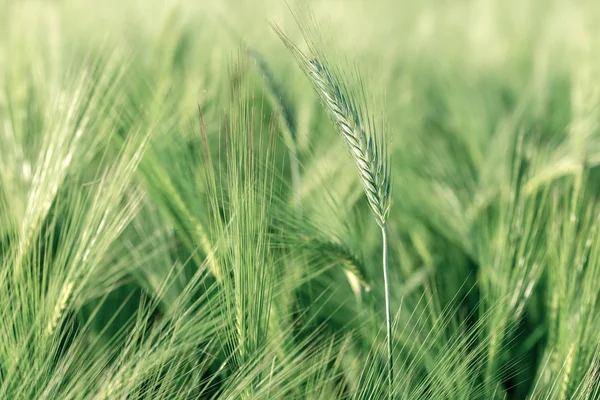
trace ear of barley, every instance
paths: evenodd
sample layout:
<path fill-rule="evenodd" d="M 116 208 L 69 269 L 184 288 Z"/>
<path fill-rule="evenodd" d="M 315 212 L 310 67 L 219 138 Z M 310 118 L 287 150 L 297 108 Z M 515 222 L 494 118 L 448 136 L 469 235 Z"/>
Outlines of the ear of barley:
<path fill-rule="evenodd" d="M 278 27 L 274 28 L 288 49 L 293 53 L 304 72 L 310 80 L 317 94 L 344 141 L 359 172 L 360 177 L 370 208 L 374 215 L 379 226 L 383 228 L 389 213 L 391 196 L 391 183 L 389 163 L 389 156 L 386 150 L 386 145 L 383 132 L 377 128 L 374 116 L 369 113 L 364 89 L 359 81 L 359 89 L 351 89 L 345 81 L 341 72 L 335 73 L 328 67 L 324 57 L 310 59 L 296 47 Z"/>
<path fill-rule="evenodd" d="M 298 209 L 301 202 L 300 195 L 301 190 L 300 173 L 298 157 L 298 147 L 297 126 L 296 117 L 290 101 L 280 84 L 276 80 L 274 74 L 261 54 L 257 51 L 252 49 L 248 49 L 248 55 L 255 60 L 256 64 L 262 75 L 268 93 L 274 106 L 280 115 L 283 131 L 286 136 L 286 140 L 289 150 L 289 155 L 291 174 L 293 197 L 294 206 Z"/>
<path fill-rule="evenodd" d="M 384 226 L 389 213 L 391 193 L 391 187 L 388 163 L 389 157 L 384 152 L 382 140 L 378 140 L 375 123 L 365 110 L 361 112 L 360 108 L 365 105 L 358 102 L 363 99 L 354 97 L 323 63 L 314 57 L 309 63 L 308 74 L 321 99 L 342 136 L 358 169 L 363 186 L 371 209 L 380 227 Z"/>
<path fill-rule="evenodd" d="M 63 313 L 65 309 L 73 288 L 73 283 L 69 281 L 65 286 L 59 297 L 56 305 L 51 319 L 48 324 L 46 328 L 46 335 L 50 336 L 54 332 Z"/>

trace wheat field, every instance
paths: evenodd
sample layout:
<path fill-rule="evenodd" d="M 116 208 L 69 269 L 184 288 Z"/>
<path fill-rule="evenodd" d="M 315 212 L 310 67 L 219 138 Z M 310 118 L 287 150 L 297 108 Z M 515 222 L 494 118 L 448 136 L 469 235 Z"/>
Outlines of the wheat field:
<path fill-rule="evenodd" d="M 600 5 L 592 1 L 542 0 L 301 0 L 126 0 L 0 0 L 0 399 L 324 399 L 559 399 L 600 399 Z"/>

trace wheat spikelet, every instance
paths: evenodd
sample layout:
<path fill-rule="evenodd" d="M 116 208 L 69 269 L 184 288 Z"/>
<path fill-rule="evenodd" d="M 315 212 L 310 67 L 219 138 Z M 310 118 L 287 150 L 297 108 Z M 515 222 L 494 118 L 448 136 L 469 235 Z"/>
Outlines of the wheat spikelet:
<path fill-rule="evenodd" d="M 294 203 L 297 209 L 300 204 L 300 193 L 301 189 L 300 174 L 298 156 L 298 148 L 297 125 L 296 117 L 289 99 L 281 86 L 276 80 L 274 74 L 258 51 L 252 49 L 248 49 L 248 55 L 255 60 L 257 66 L 263 76 L 264 83 L 270 98 L 280 117 L 282 128 L 286 138 L 286 142 L 290 152 L 289 155 Z"/>
<path fill-rule="evenodd" d="M 328 68 L 315 58 L 310 61 L 309 75 L 327 109 L 346 143 L 360 174 L 361 179 L 370 207 L 376 218 L 379 225 L 383 227 L 389 213 L 391 189 L 387 155 L 383 154 L 381 142 L 376 139 L 375 126 L 369 119 L 369 115 L 361 115 L 356 99 L 344 93 L 342 86 L 331 73 Z"/>
<path fill-rule="evenodd" d="M 49 337 L 53 333 L 66 307 L 68 301 L 70 297 L 73 286 L 73 282 L 69 282 L 64 288 L 61 294 L 55 307 L 53 315 L 46 328 L 46 333 Z"/>
<path fill-rule="evenodd" d="M 280 29 L 274 26 L 274 28 L 286 46 L 293 53 L 302 69 L 309 78 L 332 120 L 343 138 L 346 145 L 359 172 L 361 182 L 368 200 L 369 205 L 380 227 L 384 227 L 390 209 L 391 189 L 389 158 L 383 138 L 383 132 L 377 129 L 374 117 L 368 112 L 365 92 L 360 81 L 358 90 L 353 90 L 345 83 L 344 78 L 340 71 L 336 74 L 326 65 L 326 61 L 315 58 L 310 59 L 295 46 Z"/>

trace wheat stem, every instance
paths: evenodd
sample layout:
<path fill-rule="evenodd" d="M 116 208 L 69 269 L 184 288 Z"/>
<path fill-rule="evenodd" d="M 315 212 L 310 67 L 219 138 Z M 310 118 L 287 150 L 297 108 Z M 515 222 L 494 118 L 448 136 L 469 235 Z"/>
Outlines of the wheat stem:
<path fill-rule="evenodd" d="M 301 204 L 301 199 L 300 195 L 301 191 L 300 175 L 297 150 L 296 148 L 290 151 L 289 154 L 291 173 L 292 186 L 293 194 L 293 203 L 295 208 L 298 209 Z"/>
<path fill-rule="evenodd" d="M 383 248 L 382 253 L 382 259 L 384 280 L 385 302 L 386 323 L 387 335 L 388 366 L 388 398 L 393 399 L 393 354 L 392 331 L 391 306 L 390 305 L 390 286 L 389 281 L 388 260 L 387 237 L 385 226 L 385 224 L 381 227 Z"/>

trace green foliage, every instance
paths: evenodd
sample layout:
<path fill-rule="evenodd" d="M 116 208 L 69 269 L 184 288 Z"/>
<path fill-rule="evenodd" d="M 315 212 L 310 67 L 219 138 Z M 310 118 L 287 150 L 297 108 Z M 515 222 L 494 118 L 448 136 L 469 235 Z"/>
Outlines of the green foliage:
<path fill-rule="evenodd" d="M 78 2 L 29 0 L 0 2 L 0 399 L 381 399 L 391 394 L 398 399 L 587 399 L 600 397 L 600 218 L 600 85 L 600 8 L 594 2 L 528 1 L 307 1 L 300 26 L 284 2 L 278 0 L 143 2 Z M 381 267 L 382 250 L 388 257 L 390 292 L 386 294 Z M 386 331 L 386 302 L 393 322 Z M 283 44 L 271 24 L 286 33 Z M 393 360 L 392 388 L 386 375 Z"/>

